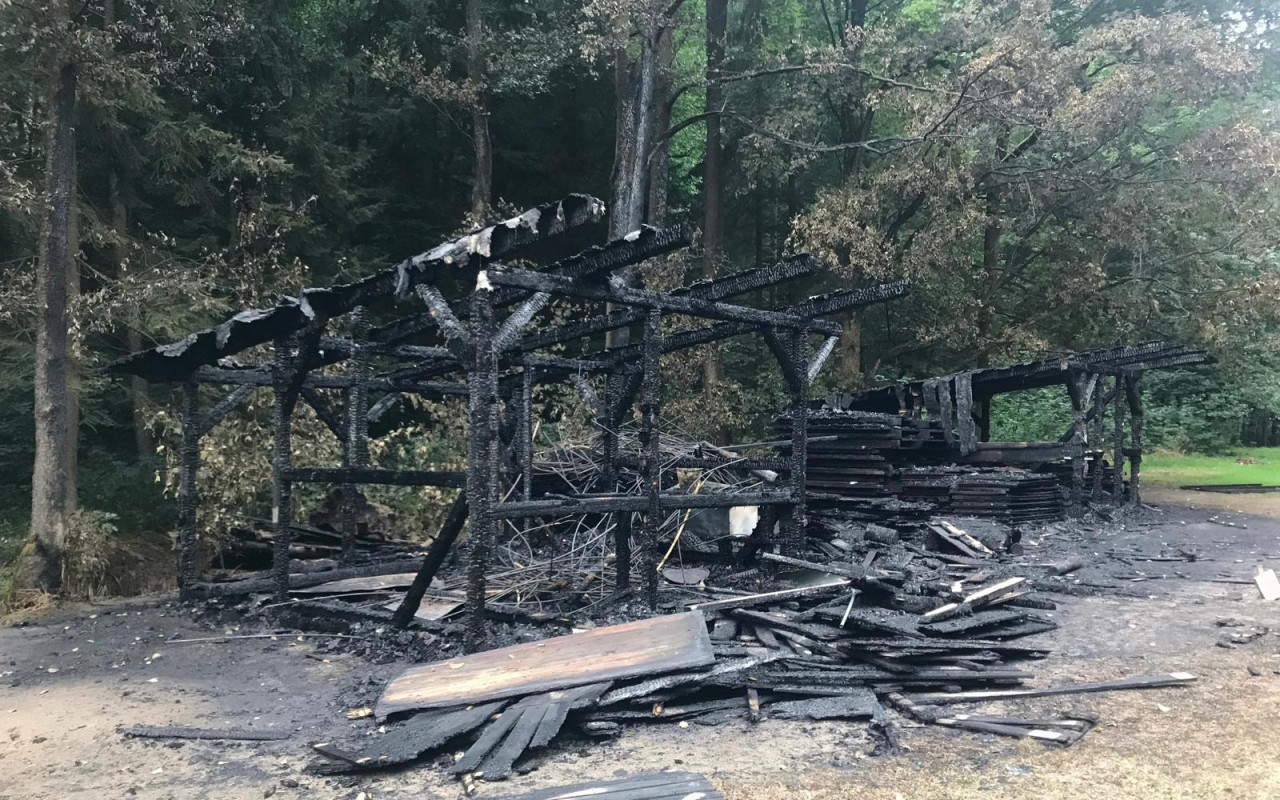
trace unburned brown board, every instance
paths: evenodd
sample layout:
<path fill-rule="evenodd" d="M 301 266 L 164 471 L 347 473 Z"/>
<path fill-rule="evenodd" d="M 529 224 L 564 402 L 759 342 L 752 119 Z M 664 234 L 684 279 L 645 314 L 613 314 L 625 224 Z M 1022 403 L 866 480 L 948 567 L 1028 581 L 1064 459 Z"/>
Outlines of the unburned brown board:
<path fill-rule="evenodd" d="M 626 678 L 651 675 L 711 665 L 715 658 L 702 613 L 688 611 L 532 643 L 512 646 L 410 668 L 391 682 L 374 709 L 379 719 L 402 711 L 459 706 Z"/>

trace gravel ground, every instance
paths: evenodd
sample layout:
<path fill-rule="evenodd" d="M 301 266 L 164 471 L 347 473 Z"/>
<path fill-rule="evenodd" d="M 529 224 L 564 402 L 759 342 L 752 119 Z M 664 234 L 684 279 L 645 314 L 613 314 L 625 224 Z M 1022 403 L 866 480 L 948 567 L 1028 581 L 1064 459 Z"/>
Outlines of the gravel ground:
<path fill-rule="evenodd" d="M 478 785 L 482 797 L 641 771 L 672 769 L 706 773 L 730 800 L 765 798 L 1087 798 L 1263 798 L 1280 796 L 1280 634 L 1280 603 L 1264 603 L 1248 580 L 1257 562 L 1280 567 L 1280 522 L 1262 517 L 1177 507 L 1101 539 L 1059 534 L 1027 540 L 1047 555 L 1075 550 L 1095 554 L 1100 563 L 1081 572 L 1081 581 L 1124 585 L 1127 595 L 1063 598 L 1055 617 L 1062 628 L 1038 639 L 1054 648 L 1050 659 L 1030 664 L 1037 685 L 1171 671 L 1190 671 L 1200 678 L 1190 687 L 1038 699 L 978 710 L 1088 710 L 1101 716 L 1101 724 L 1070 749 L 904 723 L 904 755 L 874 758 L 862 724 L 770 721 L 681 728 L 670 724 L 634 729 L 612 743 L 575 742 L 542 754 L 534 771 L 502 784 Z M 194 618 L 165 598 L 63 608 L 37 620 L 0 631 L 0 800 L 83 797 L 159 799 L 325 798 L 465 797 L 461 786 L 428 766 L 356 779 L 308 775 L 309 743 L 374 733 L 370 720 L 347 720 L 345 711 L 367 704 L 404 663 L 373 664 L 325 651 L 342 641 L 296 635 L 178 644 L 170 639 L 258 633 L 233 619 Z M 266 742 L 172 742 L 125 739 L 119 730 L 135 723 L 289 731 L 289 740 Z M 1107 558 L 1113 552 L 1158 555 L 1192 551 L 1195 562 Z M 1272 631 L 1247 644 L 1219 647 L 1223 638 L 1255 626 Z"/>

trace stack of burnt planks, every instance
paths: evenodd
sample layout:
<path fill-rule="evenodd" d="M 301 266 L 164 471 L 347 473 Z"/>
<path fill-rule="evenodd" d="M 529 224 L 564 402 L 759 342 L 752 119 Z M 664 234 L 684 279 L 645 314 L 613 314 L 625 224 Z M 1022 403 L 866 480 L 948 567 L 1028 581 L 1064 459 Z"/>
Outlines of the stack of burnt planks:
<path fill-rule="evenodd" d="M 1003 468 L 962 475 L 951 492 L 951 509 L 956 515 L 992 517 L 1011 525 L 1063 519 L 1065 508 L 1059 481 L 1051 474 L 1034 473 L 1026 470 Z"/>
<path fill-rule="evenodd" d="M 959 453 L 950 446 L 941 418 L 823 408 L 811 412 L 807 427 L 813 438 L 807 445 L 806 486 L 814 509 L 861 509 L 867 519 L 891 519 L 903 510 L 885 506 L 884 500 L 893 499 L 919 505 L 933 513 L 950 511 L 968 516 L 987 516 L 1013 523 L 1060 519 L 1065 511 L 1056 477 L 1016 468 L 990 468 L 953 464 Z M 788 415 L 775 420 L 775 431 L 780 441 L 790 437 L 791 425 Z"/>

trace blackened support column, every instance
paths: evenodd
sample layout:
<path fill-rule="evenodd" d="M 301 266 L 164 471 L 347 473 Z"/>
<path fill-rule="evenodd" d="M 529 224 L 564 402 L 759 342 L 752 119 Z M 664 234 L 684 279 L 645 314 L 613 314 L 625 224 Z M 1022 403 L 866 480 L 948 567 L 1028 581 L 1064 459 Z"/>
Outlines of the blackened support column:
<path fill-rule="evenodd" d="M 199 417 L 199 384 L 192 378 L 183 383 L 183 406 L 178 507 L 178 546 L 179 552 L 177 574 L 180 598 L 186 600 L 191 586 L 195 583 L 198 554 L 197 519 L 199 499 L 197 479 L 200 458 L 199 441 L 201 433 L 202 421 Z"/>
<path fill-rule="evenodd" d="M 1086 416 L 1085 406 L 1088 390 L 1084 374 L 1074 369 L 1067 377 L 1067 388 L 1073 415 L 1071 434 L 1071 450 L 1072 468 L 1070 494 L 1070 514 L 1073 518 L 1082 516 L 1084 511 L 1084 499 L 1083 495 L 1085 474 Z"/>
<path fill-rule="evenodd" d="M 1136 508 L 1141 505 L 1140 488 L 1140 470 L 1143 453 L 1143 439 L 1145 416 L 1142 397 L 1142 373 L 1136 372 L 1125 376 L 1125 389 L 1131 417 L 1130 482 L 1128 499 L 1130 506 Z"/>
<path fill-rule="evenodd" d="M 358 307 L 352 314 L 352 337 L 355 348 L 352 360 L 353 385 L 346 390 L 346 413 L 342 459 L 342 465 L 346 468 L 368 467 L 368 390 L 367 385 L 370 369 L 367 341 L 369 327 L 364 307 Z M 342 486 L 342 511 L 343 533 L 341 558 L 344 563 L 350 562 L 354 555 L 358 528 L 358 487 L 349 483 Z"/>
<path fill-rule="evenodd" d="M 1124 440 L 1124 416 L 1125 404 L 1122 400 L 1124 377 L 1118 374 L 1114 379 L 1113 396 L 1113 450 L 1112 461 L 1113 465 L 1112 502 L 1118 505 L 1123 502 L 1124 494 L 1124 467 L 1125 463 Z"/>
<path fill-rule="evenodd" d="M 659 544 L 658 535 L 663 516 L 660 507 L 661 483 L 660 430 L 661 396 L 660 355 L 661 351 L 661 310 L 650 308 L 646 314 L 643 337 L 641 420 L 640 438 L 644 485 L 648 501 L 643 523 L 641 563 L 643 567 L 647 600 L 651 609 L 657 610 Z"/>
<path fill-rule="evenodd" d="M 602 430 L 603 461 L 602 482 L 604 491 L 619 492 L 617 465 L 619 450 L 618 429 L 622 415 L 620 408 L 624 392 L 625 376 L 616 368 L 607 373 L 606 395 L 599 418 L 599 423 Z M 632 511 L 621 511 L 610 515 L 613 528 L 615 556 L 615 592 L 620 595 L 630 590 L 631 549 L 630 544 Z"/>
<path fill-rule="evenodd" d="M 528 501 L 532 499 L 533 465 L 533 421 L 532 402 L 534 375 L 533 367 L 526 365 L 522 369 L 519 399 L 519 418 L 516 435 L 521 474 L 521 500 Z"/>
<path fill-rule="evenodd" d="M 289 565 L 292 534 L 292 483 L 283 476 L 291 466 L 291 418 L 294 405 L 290 398 L 294 367 L 290 352 L 290 341 L 282 336 L 275 341 L 273 368 L 273 401 L 272 503 L 273 551 L 272 571 L 276 587 L 275 594 L 278 601 L 287 600 L 289 588 Z"/>
<path fill-rule="evenodd" d="M 471 369 L 468 377 L 469 399 L 469 436 L 467 490 L 471 524 L 470 547 L 467 577 L 467 596 L 466 651 L 473 652 L 484 649 L 486 641 L 486 573 L 490 551 L 495 537 L 491 508 L 497 494 L 495 485 L 500 473 L 497 465 L 498 379 L 491 291 L 485 282 L 478 285 L 471 299 Z"/>
<path fill-rule="evenodd" d="M 790 382 L 790 398 L 792 410 L 792 442 L 790 458 L 790 481 L 794 497 L 783 539 L 783 551 L 788 554 L 801 552 L 805 541 L 807 525 L 806 485 L 807 463 L 807 428 L 809 412 L 808 403 L 809 384 L 807 372 L 804 368 L 808 360 L 809 343 L 807 333 L 802 330 L 792 331 L 788 349 L 797 379 Z"/>

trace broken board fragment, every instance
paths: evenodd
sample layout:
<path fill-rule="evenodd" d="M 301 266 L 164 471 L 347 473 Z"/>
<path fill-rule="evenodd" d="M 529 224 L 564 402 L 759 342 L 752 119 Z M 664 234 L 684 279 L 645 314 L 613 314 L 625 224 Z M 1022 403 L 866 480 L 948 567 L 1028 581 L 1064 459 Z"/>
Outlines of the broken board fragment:
<path fill-rule="evenodd" d="M 716 660 L 702 614 L 690 612 L 606 627 L 547 640 L 492 650 L 408 669 L 390 683 L 374 708 L 378 719 L 403 711 L 459 706 L 632 677 L 653 675 L 710 665 Z"/>
<path fill-rule="evenodd" d="M 456 737 L 476 729 L 502 708 L 503 701 L 453 710 L 416 715 L 403 724 L 372 740 L 369 747 L 353 753 L 326 742 L 313 744 L 313 749 L 318 753 L 332 759 L 335 763 L 320 765 L 316 770 L 323 773 L 351 772 L 382 768 L 413 761 Z"/>
<path fill-rule="evenodd" d="M 1044 688 L 969 691 L 952 693 L 944 692 L 913 694 L 906 697 L 910 702 L 925 705 L 948 704 L 984 701 L 1100 692 L 1117 690 L 1179 686 L 1195 681 L 1196 677 L 1188 673 L 1175 673 L 1139 676 L 1103 682 L 1073 683 Z"/>
<path fill-rule="evenodd" d="M 850 691 L 845 694 L 801 700 L 779 702 L 768 706 L 768 716 L 772 719 L 807 720 L 849 719 L 869 719 L 876 715 L 880 708 L 876 695 L 866 688 L 849 687 Z"/>
<path fill-rule="evenodd" d="M 417 573 L 400 573 L 352 578 L 334 581 L 306 587 L 290 588 L 291 592 L 297 594 L 340 594 L 364 592 L 375 592 L 404 589 L 411 585 Z"/>
<path fill-rule="evenodd" d="M 680 585 L 698 585 L 709 577 L 710 569 L 699 567 L 667 567 L 662 570 L 661 574 L 669 582 Z"/>
<path fill-rule="evenodd" d="M 1271 569 L 1264 569 L 1259 565 L 1255 570 L 1255 576 L 1254 580 L 1259 590 L 1263 600 L 1270 601 L 1280 599 L 1280 578 L 1277 578 L 1276 572 Z"/>
<path fill-rule="evenodd" d="M 501 780 L 509 777 L 516 761 L 527 749 L 545 745 L 557 734 L 570 710 L 594 703 L 609 686 L 607 682 L 565 691 L 555 691 L 525 698 L 509 708 L 489 724 L 462 757 L 448 770 L 454 774 L 475 772 L 486 780 Z"/>
<path fill-rule="evenodd" d="M 258 731 L 242 729 L 211 729 L 175 726 L 154 726 L 138 725 L 123 730 L 124 736 L 139 738 L 172 738 L 202 740 L 277 741 L 289 739 L 290 733 L 282 731 Z"/>
<path fill-rule="evenodd" d="M 497 797 L 484 797 L 479 800 L 577 800 L 584 797 L 593 800 L 723 800 L 722 796 L 704 776 L 692 773 L 672 772 L 642 774 L 608 781 L 600 781 L 550 788 L 526 794 Z"/>

